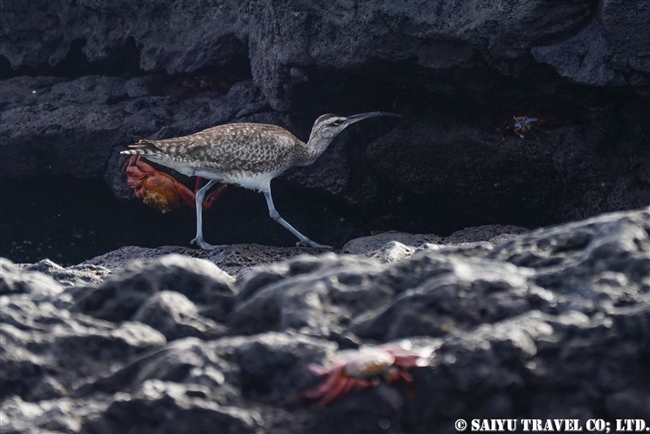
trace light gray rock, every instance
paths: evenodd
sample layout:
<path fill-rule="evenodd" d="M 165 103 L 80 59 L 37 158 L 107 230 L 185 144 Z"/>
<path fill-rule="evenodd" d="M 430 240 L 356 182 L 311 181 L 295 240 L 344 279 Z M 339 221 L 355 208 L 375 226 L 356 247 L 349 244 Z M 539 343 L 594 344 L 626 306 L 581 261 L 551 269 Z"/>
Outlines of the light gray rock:
<path fill-rule="evenodd" d="M 209 261 L 172 254 L 156 258 L 135 260 L 113 274 L 101 285 L 81 298 L 74 307 L 80 311 L 108 321 L 122 321 L 131 318 L 144 302 L 151 296 L 160 291 L 178 291 L 196 304 L 211 304 L 209 317 L 218 320 L 224 318 L 232 308 L 235 294 L 233 286 L 234 278 Z"/>
<path fill-rule="evenodd" d="M 466 242 L 468 234 L 456 234 L 461 243 L 433 249 L 425 244 L 409 257 L 393 262 L 347 254 L 305 255 L 244 270 L 235 280 L 210 262 L 176 256 L 144 259 L 116 270 L 98 286 L 87 286 L 85 277 L 61 287 L 61 291 L 82 306 L 94 291 L 104 288 L 89 313 L 112 312 L 114 322 L 94 318 L 43 299 L 37 288 L 43 279 L 21 279 L 23 274 L 33 277 L 41 272 L 23 270 L 5 261 L 2 265 L 25 286 L 1 296 L 0 331 L 1 429 L 8 432 L 122 433 L 132 428 L 140 432 L 261 432 L 278 433 L 405 432 L 454 432 L 454 420 L 464 418 L 576 418 L 585 424 L 587 419 L 650 418 L 650 388 L 646 382 L 650 335 L 650 207 L 532 231 L 496 243 L 489 241 Z M 310 363 L 327 366 L 348 351 L 399 339 L 409 341 L 414 348 L 428 347 L 436 352 L 428 365 L 408 370 L 414 382 L 382 383 L 365 390 L 354 390 L 318 409 L 303 394 L 329 381 L 310 372 Z M 204 312 L 222 309 L 225 295 L 232 302 L 231 309 L 221 310 L 223 323 L 205 321 Z M 62 275 L 58 268 L 48 264 L 43 270 Z M 124 319 L 118 313 L 134 308 Z"/>
<path fill-rule="evenodd" d="M 161 291 L 148 298 L 133 315 L 133 321 L 142 322 L 161 332 L 169 341 L 181 338 L 194 336 L 207 340 L 216 338 L 228 333 L 226 328 L 200 315 L 199 310 L 195 304 L 182 294 L 174 291 Z"/>

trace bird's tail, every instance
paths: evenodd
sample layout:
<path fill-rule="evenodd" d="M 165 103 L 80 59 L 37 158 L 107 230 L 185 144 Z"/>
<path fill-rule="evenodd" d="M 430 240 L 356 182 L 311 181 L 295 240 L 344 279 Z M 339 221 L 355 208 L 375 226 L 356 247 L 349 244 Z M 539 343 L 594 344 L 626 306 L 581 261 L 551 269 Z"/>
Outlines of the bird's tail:
<path fill-rule="evenodd" d="M 161 149 L 157 147 L 153 141 L 149 140 L 141 140 L 135 144 L 129 146 L 130 149 L 126 150 L 120 152 L 120 154 L 127 155 L 154 155 L 163 153 Z"/>

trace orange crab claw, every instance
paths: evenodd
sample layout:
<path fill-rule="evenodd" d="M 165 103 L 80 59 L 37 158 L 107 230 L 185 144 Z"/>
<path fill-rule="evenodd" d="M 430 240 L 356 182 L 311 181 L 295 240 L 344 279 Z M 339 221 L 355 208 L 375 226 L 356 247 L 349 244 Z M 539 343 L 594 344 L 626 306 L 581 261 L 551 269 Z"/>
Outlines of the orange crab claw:
<path fill-rule="evenodd" d="M 136 197 L 143 200 L 145 204 L 157 209 L 163 213 L 169 212 L 179 206 L 182 201 L 189 206 L 195 206 L 195 193 L 170 175 L 157 170 L 152 166 L 144 161 L 141 156 L 132 156 L 126 168 L 127 183 L 133 190 Z M 222 185 L 208 196 L 204 201 L 203 205 L 205 209 L 209 208 L 223 193 L 227 186 Z M 200 188 L 201 184 L 201 178 L 197 178 L 196 189 Z"/>
<path fill-rule="evenodd" d="M 319 406 L 324 406 L 335 400 L 335 399 L 348 393 L 353 388 L 354 384 L 354 380 L 349 377 L 341 377 L 335 382 L 329 390 L 324 393 L 323 399 L 316 404 Z"/>
<path fill-rule="evenodd" d="M 413 379 L 412 375 L 405 371 L 397 369 L 395 369 L 388 375 L 387 382 L 390 386 L 401 380 L 405 382 L 410 385 L 414 384 L 413 383 Z"/>
<path fill-rule="evenodd" d="M 218 186 L 214 191 L 210 192 L 203 202 L 203 209 L 209 209 L 218 199 L 226 190 L 228 186 L 227 184 L 223 184 Z M 202 187 L 203 181 L 203 177 L 197 177 L 195 188 L 195 194 Z M 196 206 L 194 199 L 192 202 L 192 206 Z"/>
<path fill-rule="evenodd" d="M 318 388 L 299 394 L 303 397 L 308 398 L 317 398 L 321 397 L 337 383 L 342 376 L 342 372 L 345 366 L 341 365 L 333 370 L 329 371 L 318 365 L 310 364 L 308 368 L 313 373 L 318 376 L 323 376 L 327 375 L 331 373 L 330 377 L 322 384 Z"/>
<path fill-rule="evenodd" d="M 317 388 L 300 394 L 301 397 L 312 399 L 322 398 L 316 404 L 316 406 L 325 406 L 338 398 L 347 394 L 353 389 L 362 390 L 375 386 L 378 382 L 374 380 L 352 377 L 344 374 L 345 365 L 341 365 L 329 372 L 330 377 L 321 385 Z M 311 372 L 318 376 L 329 375 L 322 367 L 313 364 L 309 366 Z"/>

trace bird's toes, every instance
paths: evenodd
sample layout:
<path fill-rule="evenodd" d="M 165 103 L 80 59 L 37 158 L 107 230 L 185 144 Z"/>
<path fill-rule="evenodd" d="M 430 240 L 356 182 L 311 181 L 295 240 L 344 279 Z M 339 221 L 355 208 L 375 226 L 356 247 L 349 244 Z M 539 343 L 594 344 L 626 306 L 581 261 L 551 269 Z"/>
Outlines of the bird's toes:
<path fill-rule="evenodd" d="M 191 243 L 196 244 L 202 249 L 205 250 L 214 250 L 224 247 L 221 245 L 212 245 L 206 242 L 202 239 L 195 239 L 191 241 Z"/>
<path fill-rule="evenodd" d="M 302 240 L 297 242 L 296 245 L 298 247 L 308 247 L 324 249 L 332 250 L 334 249 L 330 246 L 324 245 L 319 244 L 308 239 L 306 240 Z"/>

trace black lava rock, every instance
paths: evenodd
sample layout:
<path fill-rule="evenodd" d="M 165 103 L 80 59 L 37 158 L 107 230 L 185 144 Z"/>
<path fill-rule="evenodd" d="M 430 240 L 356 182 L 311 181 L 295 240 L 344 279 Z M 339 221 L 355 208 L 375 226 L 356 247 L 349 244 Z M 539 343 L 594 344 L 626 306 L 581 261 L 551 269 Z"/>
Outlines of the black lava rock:
<path fill-rule="evenodd" d="M 151 257 L 116 270 L 100 284 L 82 276 L 97 270 L 79 265 L 68 272 L 78 277 L 61 286 L 44 272 L 61 278 L 67 272 L 49 263 L 22 269 L 3 258 L 3 291 L 0 329 L 3 432 L 119 433 L 124 432 L 225 432 L 241 433 L 454 432 L 455 419 L 526 418 L 576 418 L 584 425 L 588 419 L 650 418 L 650 328 L 650 208 L 604 216 L 509 237 L 498 243 L 424 244 L 413 253 L 394 262 L 353 255 L 300 256 L 290 260 L 241 271 L 236 281 L 210 262 L 178 255 Z M 308 370 L 309 363 L 325 364 L 362 346 L 371 346 L 394 340 L 409 340 L 414 348 L 428 347 L 436 351 L 429 365 L 410 369 L 414 384 L 399 382 L 350 392 L 321 408 L 302 395 L 326 381 Z M 202 311 L 221 312 L 220 319 L 207 319 Z"/>

